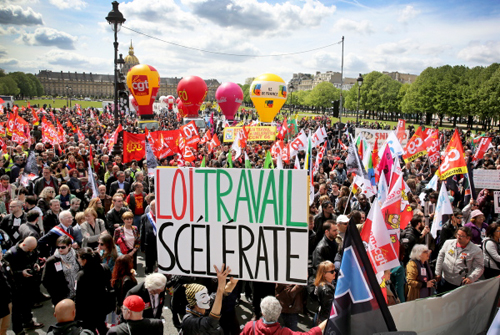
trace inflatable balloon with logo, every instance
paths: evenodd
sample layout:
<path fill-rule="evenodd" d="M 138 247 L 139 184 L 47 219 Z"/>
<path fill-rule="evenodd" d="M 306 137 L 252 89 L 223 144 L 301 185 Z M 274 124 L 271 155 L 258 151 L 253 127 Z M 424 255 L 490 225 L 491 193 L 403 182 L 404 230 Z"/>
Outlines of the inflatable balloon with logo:
<path fill-rule="evenodd" d="M 127 75 L 127 85 L 138 106 L 137 112 L 140 116 L 153 114 L 153 104 L 157 97 L 160 85 L 160 78 L 159 74 L 155 68 L 151 66 L 143 64 L 139 64 L 130 69 Z"/>
<path fill-rule="evenodd" d="M 135 109 L 136 113 L 138 113 L 139 107 L 133 95 L 131 93 L 129 96 L 129 104 Z"/>
<path fill-rule="evenodd" d="M 167 105 L 168 110 L 172 110 L 173 108 L 174 102 L 175 104 L 175 99 L 172 95 L 168 95 L 165 102 Z"/>
<path fill-rule="evenodd" d="M 250 86 L 250 97 L 259 115 L 261 122 L 267 123 L 271 123 L 276 115 L 287 100 L 287 88 L 286 84 L 282 78 L 274 74 L 262 74 L 254 79 L 254 80 Z"/>
<path fill-rule="evenodd" d="M 205 81 L 201 78 L 197 76 L 189 76 L 185 77 L 179 81 L 177 89 L 177 93 L 183 104 L 184 109 L 187 117 L 198 117 L 198 112 L 202 104 L 206 97 L 208 90 Z"/>
<path fill-rule="evenodd" d="M 224 115 L 228 121 L 234 120 L 234 116 L 236 113 L 243 100 L 243 91 L 239 85 L 231 82 L 227 82 L 220 85 L 216 92 L 215 96 L 218 103 Z"/>

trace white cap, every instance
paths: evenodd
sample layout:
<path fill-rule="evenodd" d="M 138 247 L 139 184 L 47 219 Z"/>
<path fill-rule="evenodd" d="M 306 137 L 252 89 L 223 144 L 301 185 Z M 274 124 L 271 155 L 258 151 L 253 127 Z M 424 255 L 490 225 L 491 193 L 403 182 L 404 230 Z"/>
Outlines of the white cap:
<path fill-rule="evenodd" d="M 350 221 L 350 219 L 345 215 L 341 215 L 339 216 L 338 216 L 336 221 L 337 221 L 338 224 L 340 222 L 345 223 Z"/>

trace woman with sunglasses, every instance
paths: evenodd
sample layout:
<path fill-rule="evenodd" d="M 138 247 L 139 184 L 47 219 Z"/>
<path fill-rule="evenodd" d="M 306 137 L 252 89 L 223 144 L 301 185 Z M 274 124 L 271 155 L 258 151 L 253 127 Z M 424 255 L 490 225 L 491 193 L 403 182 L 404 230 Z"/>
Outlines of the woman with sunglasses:
<path fill-rule="evenodd" d="M 67 298 L 74 299 L 76 295 L 76 290 L 75 285 L 78 271 L 81 269 L 77 261 L 76 253 L 72 247 L 71 248 L 72 242 L 68 236 L 62 235 L 56 241 L 56 250 L 52 256 L 47 259 L 42 276 L 42 282 L 50 295 L 54 306 L 62 300 Z"/>
<path fill-rule="evenodd" d="M 319 264 L 317 271 L 316 278 L 314 284 L 316 288 L 315 291 L 315 295 L 317 296 L 320 307 L 316 316 L 316 321 L 315 325 L 319 325 L 323 321 L 329 319 L 333 297 L 334 299 L 335 288 L 333 284 L 333 280 L 335 279 L 335 268 L 333 263 L 329 261 L 324 261 Z"/>

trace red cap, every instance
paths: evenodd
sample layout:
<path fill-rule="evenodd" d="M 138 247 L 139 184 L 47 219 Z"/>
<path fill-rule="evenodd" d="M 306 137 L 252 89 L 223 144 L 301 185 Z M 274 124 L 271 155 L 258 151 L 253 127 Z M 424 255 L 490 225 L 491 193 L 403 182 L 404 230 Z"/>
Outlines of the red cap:
<path fill-rule="evenodd" d="M 140 296 L 136 295 L 131 295 L 126 298 L 123 302 L 123 306 L 124 306 L 131 311 L 136 312 L 140 312 L 144 310 L 145 306 L 145 304 L 143 300 Z"/>

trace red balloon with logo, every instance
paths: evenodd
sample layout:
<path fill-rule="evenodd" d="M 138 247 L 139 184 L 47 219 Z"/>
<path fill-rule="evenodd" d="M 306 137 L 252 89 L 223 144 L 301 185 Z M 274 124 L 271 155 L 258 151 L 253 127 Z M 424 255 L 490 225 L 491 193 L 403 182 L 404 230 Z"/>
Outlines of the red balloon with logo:
<path fill-rule="evenodd" d="M 206 97 L 208 90 L 207 86 L 204 80 L 197 76 L 190 76 L 182 78 L 179 83 L 177 89 L 177 93 L 183 104 L 185 112 L 187 113 L 186 117 L 198 117 L 198 112 L 200 108 Z"/>
<path fill-rule="evenodd" d="M 187 114 L 186 109 L 182 101 L 179 101 L 177 104 L 177 108 L 179 113 L 181 116 L 181 117 L 185 117 Z"/>
<path fill-rule="evenodd" d="M 242 102 L 244 96 L 241 87 L 237 84 L 230 82 L 223 83 L 217 90 L 215 97 L 226 119 L 230 121 L 234 120 L 234 116 Z"/>

